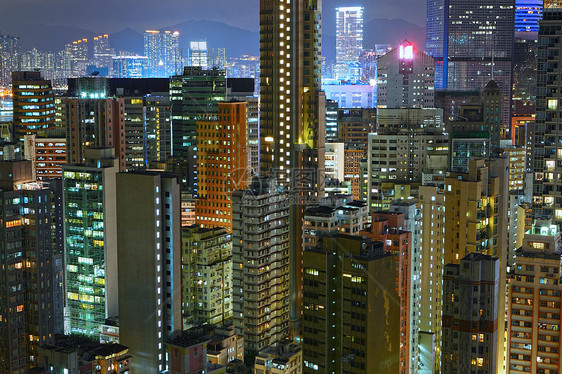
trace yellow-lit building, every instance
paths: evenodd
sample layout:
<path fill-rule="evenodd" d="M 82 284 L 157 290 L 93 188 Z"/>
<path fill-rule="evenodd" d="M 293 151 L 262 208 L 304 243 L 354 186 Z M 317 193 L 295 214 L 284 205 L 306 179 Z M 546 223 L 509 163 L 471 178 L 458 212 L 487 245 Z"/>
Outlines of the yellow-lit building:
<path fill-rule="evenodd" d="M 444 264 L 459 264 L 461 259 L 472 253 L 478 253 L 493 256 L 499 258 L 500 284 L 505 284 L 505 276 L 507 269 L 508 243 L 508 222 L 507 218 L 508 204 L 508 177 L 505 172 L 507 168 L 508 162 L 506 158 L 494 158 L 489 160 L 479 159 L 470 159 L 468 173 L 450 173 L 445 180 L 445 211 Z M 497 357 L 496 361 L 498 373 L 503 370 L 504 358 L 504 334 L 497 334 Z M 498 311 L 505 311 L 505 298 L 503 292 L 498 294 Z M 498 331 L 504 331 L 505 319 L 502 315 L 498 319 Z"/>

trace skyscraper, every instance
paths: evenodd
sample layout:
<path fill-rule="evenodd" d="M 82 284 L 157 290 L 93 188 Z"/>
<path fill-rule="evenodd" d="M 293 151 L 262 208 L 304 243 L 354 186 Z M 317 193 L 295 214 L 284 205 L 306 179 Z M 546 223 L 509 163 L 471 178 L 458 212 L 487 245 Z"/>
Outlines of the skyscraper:
<path fill-rule="evenodd" d="M 436 60 L 435 77 L 436 88 L 445 88 L 455 90 L 479 90 L 487 84 L 490 79 L 494 79 L 500 88 L 502 95 L 502 125 L 508 128 L 510 121 L 512 65 L 513 49 L 514 17 L 514 0 L 502 0 L 496 1 L 492 4 L 485 0 L 479 0 L 468 2 L 461 0 L 427 0 L 426 52 Z"/>
<path fill-rule="evenodd" d="M 535 175 L 533 208 L 533 212 L 536 217 L 551 216 L 557 225 L 562 222 L 562 193 L 557 186 L 561 184 L 562 165 L 558 161 L 562 155 L 561 136 L 558 129 L 562 121 L 559 115 L 562 96 L 558 89 L 552 89 L 553 85 L 557 84 L 558 76 L 562 71 L 562 59 L 560 53 L 562 46 L 561 40 L 562 34 L 562 7 L 544 8 L 543 19 L 539 24 L 539 30 L 537 66 L 537 92 L 534 145 L 534 154 L 533 167 Z"/>
<path fill-rule="evenodd" d="M 115 178 L 117 171 L 113 148 L 89 149 L 85 151 L 85 162 L 81 165 L 68 165 L 63 167 L 63 189 L 64 223 L 66 277 L 65 281 L 66 301 L 66 311 L 65 332 L 87 335 L 98 338 L 101 331 L 101 326 L 107 317 L 118 316 L 117 289 L 117 242 Z"/>
<path fill-rule="evenodd" d="M 363 47 L 363 7 L 338 7 L 336 10 L 336 78 L 341 79 L 347 79 L 349 70 L 348 64 L 358 63 L 360 58 Z"/>
<path fill-rule="evenodd" d="M 54 339 L 54 326 L 61 321 L 55 321 L 53 292 L 56 286 L 53 273 L 54 267 L 52 241 L 50 209 L 51 205 L 50 192 L 47 186 L 35 182 L 32 178 L 30 161 L 1 161 L 0 170 L 3 176 L 0 195 L 1 207 L 0 211 L 3 217 L 3 227 L 0 238 L 0 311 L 3 315 L 0 321 L 0 374 L 25 373 L 38 361 L 37 350 L 40 345 L 52 343 Z"/>
<path fill-rule="evenodd" d="M 433 58 L 418 49 L 410 42 L 405 40 L 399 46 L 383 56 L 377 58 L 376 62 L 377 66 L 377 107 L 380 108 L 433 108 L 435 87 L 434 77 L 435 61 Z"/>
<path fill-rule="evenodd" d="M 12 72 L 19 70 L 19 61 L 21 53 L 20 37 L 11 35 L 0 34 L 0 85 L 6 86 L 10 83 L 12 76 Z"/>
<path fill-rule="evenodd" d="M 247 169 L 248 162 L 246 141 L 247 137 L 246 128 L 246 102 L 219 102 L 218 109 L 218 121 L 197 121 L 197 136 L 198 140 L 197 155 L 197 176 L 198 195 L 196 201 L 196 214 L 197 224 L 207 228 L 216 226 L 225 228 L 228 233 L 232 233 L 232 193 L 236 190 L 245 189 L 248 180 Z"/>
<path fill-rule="evenodd" d="M 448 264 L 444 267 L 443 296 L 442 359 L 441 368 L 443 373 L 456 373 L 475 372 L 494 373 L 501 372 L 498 368 L 503 368 L 504 348 L 503 344 L 504 336 L 503 323 L 499 323 L 500 319 L 504 319 L 505 312 L 497 300 L 505 299 L 504 284 L 501 280 L 501 268 L 499 259 L 478 253 L 471 253 L 460 260 L 460 264 Z M 502 344 L 497 344 L 501 338 Z"/>
<path fill-rule="evenodd" d="M 515 0 L 515 32 L 538 32 L 539 28 L 539 22 L 542 18 L 543 4 L 543 0 Z"/>
<path fill-rule="evenodd" d="M 291 296 L 290 300 L 292 326 L 297 332 L 301 306 L 302 288 L 300 283 L 302 258 L 301 229 L 300 220 L 302 220 L 304 196 L 323 195 L 324 181 L 323 170 L 325 132 L 325 97 L 321 90 L 321 50 L 322 16 L 321 0 L 260 0 L 260 64 L 261 104 L 260 143 L 261 161 L 260 172 L 277 177 L 281 186 L 286 186 L 299 202 L 291 205 L 291 242 L 290 265 L 291 269 L 290 284 Z"/>
<path fill-rule="evenodd" d="M 111 70 L 113 66 L 113 58 L 115 55 L 115 50 L 110 47 L 109 37 L 107 33 L 102 35 L 96 36 L 93 39 L 93 61 L 94 65 L 98 68 L 105 67 Z"/>
<path fill-rule="evenodd" d="M 119 256 L 112 266 L 118 264 L 119 284 L 118 288 L 119 308 L 120 343 L 126 344 L 135 358 L 132 362 L 132 369 L 135 373 L 144 374 L 160 373 L 167 370 L 169 356 L 166 353 L 165 341 L 173 332 L 184 330 L 181 315 L 181 254 L 180 185 L 178 176 L 174 174 L 148 171 L 136 171 L 125 173 L 119 173 L 116 178 L 117 209 L 116 220 L 117 239 L 115 245 Z"/>
<path fill-rule="evenodd" d="M 179 31 L 170 31 L 146 30 L 144 36 L 144 51 L 149 60 L 148 65 L 148 77 L 168 77 L 176 74 L 181 67 L 182 63 L 178 53 L 179 47 Z"/>
<path fill-rule="evenodd" d="M 244 338 L 245 357 L 251 357 L 270 345 L 278 343 L 289 336 L 289 204 L 287 193 L 282 191 L 274 179 L 255 178 L 248 189 L 236 191 L 233 197 L 233 248 L 232 252 L 233 262 L 232 286 L 233 292 L 233 316 L 236 333 Z"/>
<path fill-rule="evenodd" d="M 40 131 L 49 129 L 55 127 L 55 108 L 54 95 L 50 81 L 43 79 L 40 72 L 29 72 L 17 71 L 12 73 L 13 97 L 13 124 L 14 128 L 13 132 L 15 140 L 16 139 L 22 142 L 25 134 L 33 134 Z"/>

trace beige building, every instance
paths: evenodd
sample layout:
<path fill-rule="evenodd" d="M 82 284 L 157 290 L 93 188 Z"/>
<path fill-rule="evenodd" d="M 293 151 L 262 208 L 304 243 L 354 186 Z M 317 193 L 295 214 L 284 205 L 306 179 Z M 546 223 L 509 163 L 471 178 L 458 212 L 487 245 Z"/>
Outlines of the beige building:
<path fill-rule="evenodd" d="M 232 316 L 232 247 L 231 234 L 227 234 L 225 228 L 201 228 L 195 225 L 182 227 L 182 314 L 185 328 L 195 324 L 205 324 L 218 325 L 223 323 Z"/>
<path fill-rule="evenodd" d="M 490 160 L 478 159 L 470 160 L 468 173 L 450 173 L 445 180 L 445 203 L 447 208 L 445 212 L 444 264 L 459 264 L 460 260 L 471 253 L 481 253 L 499 258 L 500 284 L 505 284 L 505 276 L 507 269 L 508 244 L 507 240 L 508 226 L 507 216 L 508 206 L 508 179 L 505 171 L 507 167 L 507 158 L 495 158 Z M 504 338 L 502 334 L 497 334 L 497 372 L 503 371 L 504 357 Z M 505 301 L 504 292 L 497 294 L 499 311 L 505 310 Z M 498 319 L 498 331 L 504 331 L 505 318 L 502 316 Z"/>
<path fill-rule="evenodd" d="M 562 363 L 560 356 L 561 299 L 562 286 L 560 282 L 561 251 L 562 247 L 561 236 L 556 225 L 552 225 L 551 221 L 537 221 L 533 227 L 525 234 L 522 247 L 516 251 L 516 262 L 514 270 L 510 275 L 508 300 L 507 351 L 507 369 L 509 373 L 562 373 Z"/>

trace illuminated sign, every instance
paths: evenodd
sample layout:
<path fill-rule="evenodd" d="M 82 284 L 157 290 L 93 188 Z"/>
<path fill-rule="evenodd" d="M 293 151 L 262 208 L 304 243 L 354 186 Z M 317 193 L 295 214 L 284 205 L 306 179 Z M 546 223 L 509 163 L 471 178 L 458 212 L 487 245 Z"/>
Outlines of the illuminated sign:
<path fill-rule="evenodd" d="M 399 50 L 399 55 L 400 59 L 413 59 L 413 45 L 403 44 L 401 44 Z"/>

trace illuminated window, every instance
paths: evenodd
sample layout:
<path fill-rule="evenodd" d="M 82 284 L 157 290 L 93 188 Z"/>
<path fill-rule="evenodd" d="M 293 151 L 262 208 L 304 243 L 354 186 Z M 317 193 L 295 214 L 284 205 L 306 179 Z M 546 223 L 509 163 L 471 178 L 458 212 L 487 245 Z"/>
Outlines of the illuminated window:
<path fill-rule="evenodd" d="M 549 99 L 548 102 L 548 109 L 551 110 L 556 110 L 557 108 L 557 99 Z"/>

